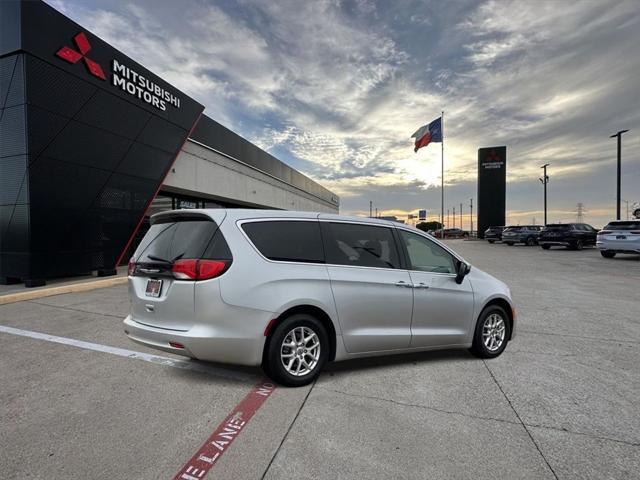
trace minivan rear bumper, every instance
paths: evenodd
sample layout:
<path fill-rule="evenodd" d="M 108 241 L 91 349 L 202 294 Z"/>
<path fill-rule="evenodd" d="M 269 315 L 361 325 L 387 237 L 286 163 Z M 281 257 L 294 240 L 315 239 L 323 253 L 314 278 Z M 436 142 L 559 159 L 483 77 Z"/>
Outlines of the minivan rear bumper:
<path fill-rule="evenodd" d="M 133 341 L 151 348 L 186 356 L 200 360 L 243 365 L 256 366 L 262 364 L 262 354 L 265 340 L 264 333 L 264 327 L 256 326 L 255 332 L 245 336 L 223 335 L 214 325 L 197 325 L 186 331 L 169 330 L 150 326 L 138 322 L 130 315 L 123 321 L 125 334 Z M 182 345 L 184 348 L 173 347 L 170 343 Z"/>

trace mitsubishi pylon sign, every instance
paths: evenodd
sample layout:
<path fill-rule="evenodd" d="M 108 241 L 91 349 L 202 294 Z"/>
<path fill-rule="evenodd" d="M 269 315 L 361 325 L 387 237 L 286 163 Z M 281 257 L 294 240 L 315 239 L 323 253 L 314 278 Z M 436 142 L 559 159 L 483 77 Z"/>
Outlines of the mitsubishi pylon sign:
<path fill-rule="evenodd" d="M 484 231 L 491 226 L 504 226 L 506 219 L 506 145 L 493 147 L 481 148 L 478 151 L 477 213 L 478 219 L 478 238 L 484 238 Z"/>

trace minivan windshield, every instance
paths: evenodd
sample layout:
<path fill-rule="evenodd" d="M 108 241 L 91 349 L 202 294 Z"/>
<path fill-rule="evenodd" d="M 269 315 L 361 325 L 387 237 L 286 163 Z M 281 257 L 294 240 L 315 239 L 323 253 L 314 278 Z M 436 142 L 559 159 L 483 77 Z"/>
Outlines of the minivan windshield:
<path fill-rule="evenodd" d="M 619 221 L 615 222 L 611 222 L 604 227 L 604 230 L 640 230 L 640 221 Z"/>
<path fill-rule="evenodd" d="M 181 258 L 201 258 L 217 228 L 216 223 L 212 221 L 188 219 L 188 220 L 163 223 L 157 223 L 151 226 L 134 255 L 135 261 L 141 263 L 171 263 Z"/>

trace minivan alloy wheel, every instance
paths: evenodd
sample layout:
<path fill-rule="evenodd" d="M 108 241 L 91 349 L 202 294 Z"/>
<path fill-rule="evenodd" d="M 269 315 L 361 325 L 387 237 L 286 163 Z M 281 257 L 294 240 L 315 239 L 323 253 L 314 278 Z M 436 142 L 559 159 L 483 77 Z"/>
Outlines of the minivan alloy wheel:
<path fill-rule="evenodd" d="M 299 326 L 294 328 L 285 336 L 280 349 L 280 356 L 282 364 L 285 370 L 292 375 L 297 376 L 302 376 L 306 375 L 315 369 L 319 361 L 321 350 L 321 345 L 318 336 L 312 329 L 305 326 Z"/>
<path fill-rule="evenodd" d="M 504 319 L 497 313 L 493 313 L 484 320 L 482 335 L 482 339 L 485 346 L 490 352 L 493 352 L 499 350 L 503 343 L 505 338 L 506 330 Z"/>

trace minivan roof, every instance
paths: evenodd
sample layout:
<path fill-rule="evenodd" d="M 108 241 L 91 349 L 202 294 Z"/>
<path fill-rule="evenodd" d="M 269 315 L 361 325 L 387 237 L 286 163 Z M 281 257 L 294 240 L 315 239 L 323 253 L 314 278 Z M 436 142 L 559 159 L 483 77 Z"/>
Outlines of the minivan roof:
<path fill-rule="evenodd" d="M 182 210 L 175 210 L 171 212 L 173 213 L 186 215 L 190 212 L 201 212 L 206 214 L 215 220 L 220 219 L 226 212 L 226 217 L 232 221 L 248 219 L 271 218 L 318 218 L 330 220 L 344 220 L 358 222 L 371 223 L 389 226 L 398 226 L 402 224 L 386 220 L 366 217 L 346 216 L 334 214 L 303 211 L 275 210 L 257 209 L 184 209 Z M 154 215 L 165 215 L 169 212 L 164 211 Z"/>

